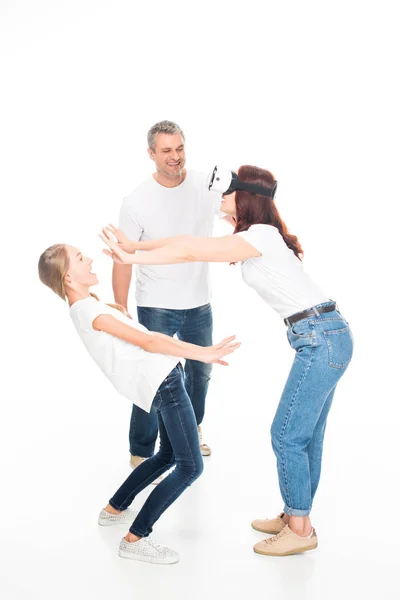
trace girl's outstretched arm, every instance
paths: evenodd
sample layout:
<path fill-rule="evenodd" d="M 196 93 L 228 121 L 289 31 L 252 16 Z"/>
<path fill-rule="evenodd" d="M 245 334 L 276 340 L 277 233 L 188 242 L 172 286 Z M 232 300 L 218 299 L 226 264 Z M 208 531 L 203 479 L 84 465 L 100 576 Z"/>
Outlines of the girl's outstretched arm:
<path fill-rule="evenodd" d="M 161 334 L 143 332 L 124 323 L 110 314 L 104 314 L 96 317 L 93 321 L 93 328 L 100 331 L 103 331 L 152 353 L 164 354 L 181 358 L 191 359 L 207 363 L 217 363 L 225 366 L 229 364 L 222 360 L 224 356 L 231 353 L 241 344 L 234 342 L 235 336 L 227 338 L 217 345 L 206 347 L 202 347 L 177 340 Z"/>
<path fill-rule="evenodd" d="M 186 348 L 190 347 L 197 350 L 199 346 L 195 344 L 188 343 L 171 336 L 157 332 L 151 331 L 152 335 L 158 337 L 174 342 L 177 346 L 182 348 Z M 229 337 L 224 339 L 223 341 L 219 343 L 209 347 L 210 348 L 218 349 L 222 348 L 225 344 L 232 343 L 236 339 L 235 335 Z"/>

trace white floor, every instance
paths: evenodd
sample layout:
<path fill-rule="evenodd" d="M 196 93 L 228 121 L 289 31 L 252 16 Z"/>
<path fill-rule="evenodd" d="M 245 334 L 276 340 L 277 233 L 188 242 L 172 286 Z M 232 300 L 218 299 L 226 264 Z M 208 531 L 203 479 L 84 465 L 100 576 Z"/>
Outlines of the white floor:
<path fill-rule="evenodd" d="M 203 475 L 160 519 L 154 530 L 155 539 L 179 551 L 182 560 L 173 566 L 158 566 L 120 559 L 117 555 L 118 542 L 126 531 L 125 526 L 102 528 L 96 524 L 98 512 L 129 471 L 126 438 L 130 406 L 122 400 L 117 410 L 107 412 L 102 401 L 98 412 L 90 399 L 77 411 L 78 401 L 67 404 L 38 398 L 36 407 L 20 418 L 22 437 L 27 443 L 25 448 L 2 454 L 3 480 L 8 482 L 2 493 L 1 596 L 6 600 L 92 598 L 99 600 L 119 597 L 187 599 L 258 596 L 277 599 L 386 598 L 398 598 L 399 537 L 390 518 L 394 505 L 383 506 L 383 498 L 390 498 L 390 486 L 385 487 L 389 466 L 379 459 L 369 433 L 359 431 L 355 446 L 351 412 L 345 411 L 355 379 L 349 371 L 331 416 L 327 438 L 323 475 L 313 515 L 320 542 L 317 551 L 285 558 L 267 558 L 255 554 L 251 547 L 263 536 L 249 528 L 253 518 L 276 514 L 281 508 L 273 457 L 268 438 L 269 421 L 273 408 L 272 400 L 255 420 L 249 414 L 244 422 L 237 400 L 246 405 L 245 388 L 239 385 L 236 397 L 223 396 L 225 372 L 216 371 L 210 394 L 205 433 L 214 453 L 207 459 Z M 139 507 L 150 490 L 146 490 L 132 504 Z M 40 420 L 40 410 L 45 410 L 45 419 Z M 236 408 L 228 411 L 230 403 Z"/>

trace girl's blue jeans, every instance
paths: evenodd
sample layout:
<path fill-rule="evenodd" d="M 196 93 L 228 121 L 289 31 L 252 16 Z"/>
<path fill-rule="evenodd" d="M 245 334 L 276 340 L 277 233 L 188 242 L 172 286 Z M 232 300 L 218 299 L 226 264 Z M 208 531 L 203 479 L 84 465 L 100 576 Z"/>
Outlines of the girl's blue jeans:
<path fill-rule="evenodd" d="M 118 510 L 125 510 L 142 490 L 174 465 L 175 469 L 164 479 L 159 483 L 148 497 L 142 508 L 130 528 L 131 533 L 140 537 L 146 537 L 151 533 L 153 525 L 167 508 L 200 476 L 203 470 L 203 461 L 200 450 L 196 420 L 192 404 L 185 388 L 183 366 L 179 363 L 160 386 L 153 401 L 153 406 L 157 416 L 160 439 L 159 452 L 136 467 L 126 480 L 109 501 L 112 507 Z"/>

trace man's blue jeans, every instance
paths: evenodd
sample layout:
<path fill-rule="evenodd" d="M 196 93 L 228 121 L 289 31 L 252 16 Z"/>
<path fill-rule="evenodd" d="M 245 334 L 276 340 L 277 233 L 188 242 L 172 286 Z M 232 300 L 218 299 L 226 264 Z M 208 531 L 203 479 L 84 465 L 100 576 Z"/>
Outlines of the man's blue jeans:
<path fill-rule="evenodd" d="M 147 329 L 172 336 L 176 334 L 180 340 L 201 346 L 207 346 L 212 345 L 212 310 L 210 304 L 186 310 L 180 310 L 146 307 L 138 307 L 138 319 Z M 154 408 L 148 413 L 133 404 L 129 437 L 131 455 L 149 457 L 153 455 L 158 431 L 157 417 Z M 193 360 L 186 360 L 184 372 L 185 387 L 192 404 L 197 424 L 200 425 L 204 417 L 205 401 L 212 369 L 212 365 Z"/>
<path fill-rule="evenodd" d="M 296 353 L 294 361 L 271 428 L 272 444 L 277 460 L 279 483 L 284 505 L 284 512 L 289 515 L 300 516 L 309 516 L 320 477 L 323 443 L 326 423 L 336 386 L 346 369 L 351 359 L 353 350 L 353 338 L 348 324 L 337 310 L 301 320 L 288 327 L 287 334 L 289 342 Z M 326 302 L 314 308 L 333 304 Z"/>
<path fill-rule="evenodd" d="M 153 402 L 154 412 L 158 420 L 160 436 L 160 445 L 158 453 L 135 468 L 126 480 L 108 502 L 117 510 L 125 510 L 139 493 L 158 477 L 167 471 L 176 463 L 176 468 L 154 488 L 130 528 L 131 533 L 140 537 L 148 536 L 152 531 L 152 527 L 162 514 L 201 474 L 203 470 L 203 460 L 201 455 L 196 422 L 192 405 L 186 392 L 183 379 L 184 373 L 180 362 L 171 372 L 159 388 Z"/>

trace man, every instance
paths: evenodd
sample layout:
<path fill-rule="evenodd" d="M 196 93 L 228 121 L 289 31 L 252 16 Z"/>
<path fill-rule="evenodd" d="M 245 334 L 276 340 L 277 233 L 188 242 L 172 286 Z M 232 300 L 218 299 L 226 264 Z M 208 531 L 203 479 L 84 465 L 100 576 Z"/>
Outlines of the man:
<path fill-rule="evenodd" d="M 186 234 L 201 236 L 211 235 L 215 215 L 219 213 L 220 195 L 208 191 L 205 175 L 185 169 L 185 138 L 180 126 L 170 121 L 163 121 L 154 125 L 148 132 L 148 154 L 155 164 L 155 172 L 124 199 L 120 214 L 119 228 L 132 240 L 149 240 Z M 138 265 L 136 271 L 136 294 L 138 321 L 150 330 L 173 336 L 187 342 L 205 346 L 212 345 L 212 313 L 210 302 L 209 265 L 204 263 L 154 266 Z M 130 442 L 131 464 L 134 468 L 144 460 L 153 455 L 158 431 L 156 414 L 152 412 L 148 413 L 133 405 L 129 438 Z M 191 360 L 185 360 L 185 386 L 192 403 L 198 425 L 200 449 L 203 456 L 211 455 L 211 448 L 202 441 L 201 424 L 204 416 L 205 402 L 211 371 L 211 365 Z M 113 272 L 113 286 L 115 301 L 128 309 L 128 297 L 133 267 L 114 263 Z"/>

